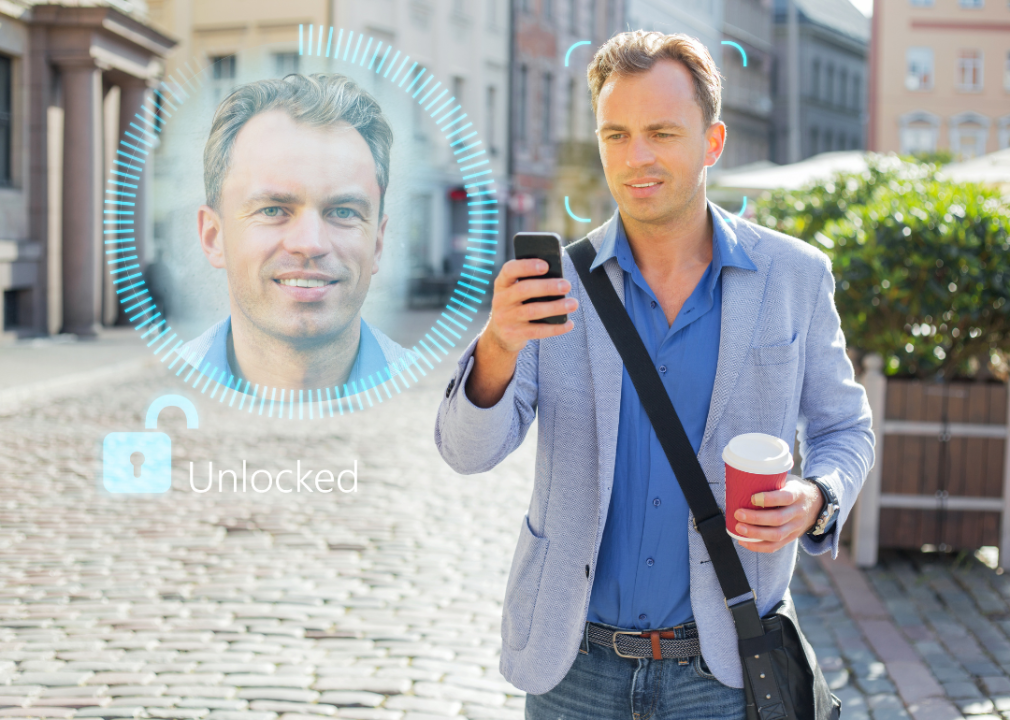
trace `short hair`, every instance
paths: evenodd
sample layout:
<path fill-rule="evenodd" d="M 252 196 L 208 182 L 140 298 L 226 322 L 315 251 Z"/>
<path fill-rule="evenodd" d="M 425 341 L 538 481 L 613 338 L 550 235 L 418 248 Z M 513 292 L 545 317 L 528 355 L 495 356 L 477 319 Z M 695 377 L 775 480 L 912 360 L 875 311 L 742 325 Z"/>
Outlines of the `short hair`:
<path fill-rule="evenodd" d="M 231 151 L 240 129 L 256 115 L 274 109 L 284 110 L 294 121 L 314 127 L 324 127 L 345 123 L 357 130 L 369 146 L 376 168 L 376 177 L 380 192 L 380 217 L 383 211 L 384 196 L 389 180 L 390 153 L 393 140 L 392 128 L 375 99 L 347 76 L 334 73 L 317 73 L 309 75 L 291 74 L 279 79 L 264 79 L 239 86 L 222 101 L 215 113 L 204 153 L 204 178 L 207 204 L 218 209 L 223 182 L 230 165 Z"/>
<path fill-rule="evenodd" d="M 692 74 L 695 91 L 695 98 L 701 108 L 706 128 L 720 119 L 722 79 L 716 65 L 706 47 L 697 39 L 685 34 L 665 34 L 654 31 L 637 30 L 617 34 L 609 40 L 596 52 L 587 70 L 587 75 L 593 112 L 597 110 L 599 95 L 604 84 L 612 74 L 627 75 L 646 72 L 658 61 L 666 59 L 683 63 Z"/>

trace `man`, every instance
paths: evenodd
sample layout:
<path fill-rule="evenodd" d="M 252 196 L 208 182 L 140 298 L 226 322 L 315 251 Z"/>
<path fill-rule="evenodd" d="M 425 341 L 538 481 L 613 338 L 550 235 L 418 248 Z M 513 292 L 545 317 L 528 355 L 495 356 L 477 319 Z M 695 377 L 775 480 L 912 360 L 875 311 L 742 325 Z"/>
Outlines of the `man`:
<path fill-rule="evenodd" d="M 309 390 L 350 385 L 358 390 L 384 381 L 387 365 L 394 374 L 411 361 L 410 353 L 363 320 L 360 313 L 372 277 L 378 270 L 388 218 L 384 213 L 384 196 L 388 183 L 392 131 L 377 102 L 350 79 L 334 73 L 256 81 L 236 88 L 218 107 L 203 156 L 207 204 L 198 209 L 198 227 L 201 246 L 212 266 L 227 271 L 231 315 L 179 350 L 187 362 L 216 377 L 244 380 L 243 391 L 254 386 Z"/>
<path fill-rule="evenodd" d="M 745 703 L 736 632 L 702 538 L 621 359 L 565 254 L 565 280 L 518 279 L 545 273 L 546 263 L 535 259 L 506 262 L 496 278 L 490 320 L 463 353 L 439 410 L 435 438 L 443 458 L 460 473 L 487 472 L 520 444 L 539 410 L 534 493 L 520 533 L 504 600 L 501 672 L 527 693 L 526 717 L 535 720 L 745 718 Z M 728 530 L 753 541 L 736 545 L 762 616 L 787 594 L 798 542 L 810 553 L 837 552 L 838 535 L 874 457 L 871 418 L 864 392 L 854 381 L 834 300 L 829 259 L 807 244 L 737 219 L 705 200 L 706 171 L 723 151 L 726 129 L 719 120 L 721 81 L 705 46 L 691 37 L 638 31 L 616 35 L 596 53 L 588 73 L 603 169 L 619 212 L 588 236 L 598 253 L 593 266 L 609 277 L 652 357 L 719 504 L 725 506 L 725 467 L 720 455 L 731 437 L 761 431 L 792 443 L 799 428 L 804 478 L 790 476 L 783 490 L 752 496 L 758 507 L 727 519 Z M 564 325 L 532 324 L 529 320 L 582 309 Z M 567 299 L 523 304 L 529 298 L 569 292 Z"/>

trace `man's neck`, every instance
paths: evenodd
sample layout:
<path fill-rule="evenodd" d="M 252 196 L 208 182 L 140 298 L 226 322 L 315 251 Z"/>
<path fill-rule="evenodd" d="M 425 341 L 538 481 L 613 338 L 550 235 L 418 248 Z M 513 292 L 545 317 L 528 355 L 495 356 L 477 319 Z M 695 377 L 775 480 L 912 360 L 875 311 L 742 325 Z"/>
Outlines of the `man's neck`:
<path fill-rule="evenodd" d="M 699 265 L 706 266 L 712 259 L 713 223 L 704 194 L 701 193 L 700 202 L 694 202 L 680 214 L 661 223 L 638 222 L 622 213 L 621 217 L 628 242 L 637 266 L 645 276 L 660 274 L 665 275 L 689 272 Z"/>
<path fill-rule="evenodd" d="M 347 381 L 357 356 L 360 342 L 360 316 L 351 321 L 340 335 L 325 342 L 297 344 L 282 340 L 261 331 L 238 313 L 233 312 L 230 332 L 227 339 L 228 359 L 233 374 L 254 384 L 270 387 L 307 389 L 340 386 Z"/>

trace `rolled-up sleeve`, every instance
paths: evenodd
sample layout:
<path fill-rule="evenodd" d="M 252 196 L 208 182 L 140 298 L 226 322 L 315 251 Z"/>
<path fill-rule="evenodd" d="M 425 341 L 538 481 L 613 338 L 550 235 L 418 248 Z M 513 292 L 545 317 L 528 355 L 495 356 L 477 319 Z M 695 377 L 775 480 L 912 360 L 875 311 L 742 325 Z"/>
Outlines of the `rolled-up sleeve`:
<path fill-rule="evenodd" d="M 529 341 L 518 357 L 515 371 L 501 399 L 490 408 L 481 408 L 473 404 L 466 395 L 465 386 L 474 364 L 473 354 L 479 337 L 471 341 L 459 359 L 438 411 L 435 429 L 435 442 L 442 457 L 457 473 L 470 474 L 490 470 L 521 444 L 536 415 L 539 341 Z"/>
<path fill-rule="evenodd" d="M 853 367 L 845 351 L 846 343 L 834 301 L 834 281 L 829 260 L 824 257 L 824 268 L 807 337 L 805 371 L 800 399 L 799 435 L 804 477 L 816 476 L 831 487 L 839 501 L 840 509 L 835 527 L 821 542 L 815 542 L 805 535 L 800 538 L 801 547 L 814 556 L 830 550 L 833 558 L 837 556 L 840 532 L 854 505 L 863 483 L 874 461 L 875 440 L 872 430 L 871 411 L 864 388 L 855 381 Z"/>

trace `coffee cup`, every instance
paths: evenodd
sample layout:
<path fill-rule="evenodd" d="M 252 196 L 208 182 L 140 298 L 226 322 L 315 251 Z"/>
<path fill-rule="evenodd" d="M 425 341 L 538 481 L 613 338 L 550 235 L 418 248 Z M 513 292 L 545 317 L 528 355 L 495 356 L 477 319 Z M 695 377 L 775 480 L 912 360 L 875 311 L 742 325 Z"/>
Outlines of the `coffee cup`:
<path fill-rule="evenodd" d="M 734 437 L 727 445 L 723 452 L 726 474 L 726 505 L 725 512 L 727 531 L 731 536 L 742 542 L 762 542 L 756 538 L 744 538 L 729 531 L 736 526 L 735 513 L 737 509 L 762 509 L 751 503 L 751 497 L 756 493 L 779 490 L 785 485 L 788 473 L 794 463 L 788 444 L 780 438 L 762 433 L 748 433 Z"/>

